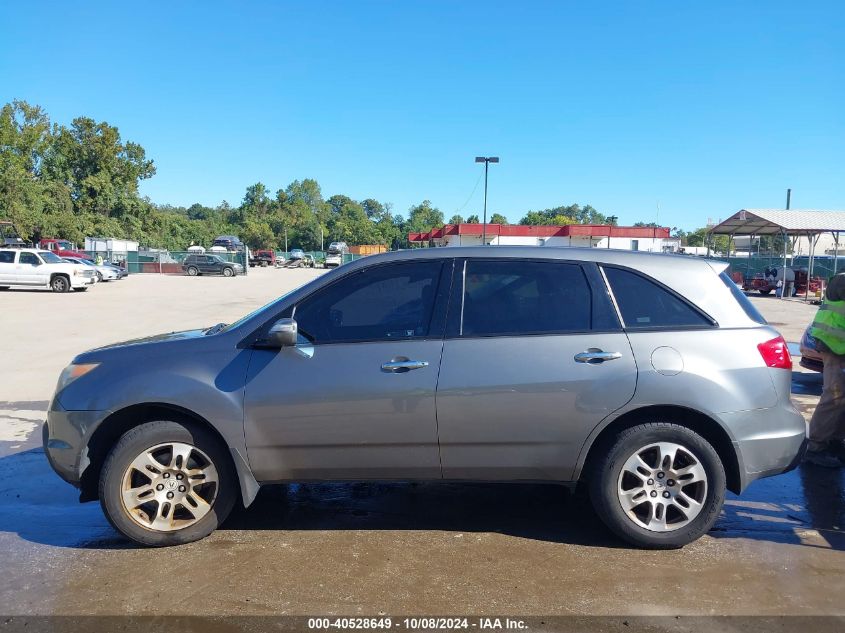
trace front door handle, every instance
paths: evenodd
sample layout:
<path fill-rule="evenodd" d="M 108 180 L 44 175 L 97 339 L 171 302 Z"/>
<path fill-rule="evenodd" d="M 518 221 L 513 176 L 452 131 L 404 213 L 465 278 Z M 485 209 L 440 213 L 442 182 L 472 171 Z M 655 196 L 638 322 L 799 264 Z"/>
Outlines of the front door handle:
<path fill-rule="evenodd" d="M 579 353 L 574 356 L 574 360 L 580 363 L 599 364 L 604 362 L 621 358 L 622 354 L 618 352 L 605 352 L 599 349 L 591 348 L 583 352 Z"/>
<path fill-rule="evenodd" d="M 395 360 L 382 364 L 381 368 L 383 372 L 396 373 L 404 373 L 409 371 L 426 367 L 430 364 L 426 361 L 409 360 L 405 359 L 406 360 Z"/>

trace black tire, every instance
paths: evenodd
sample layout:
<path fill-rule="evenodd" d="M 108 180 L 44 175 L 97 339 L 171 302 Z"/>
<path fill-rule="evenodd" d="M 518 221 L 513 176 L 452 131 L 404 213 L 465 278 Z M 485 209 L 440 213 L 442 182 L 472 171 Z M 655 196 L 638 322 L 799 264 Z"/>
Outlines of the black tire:
<path fill-rule="evenodd" d="M 71 288 L 69 280 L 66 276 L 62 275 L 55 275 L 50 282 L 50 287 L 53 292 L 62 293 L 70 291 Z"/>
<path fill-rule="evenodd" d="M 771 289 L 759 289 L 759 293 L 762 295 L 768 295 L 771 293 Z"/>
<path fill-rule="evenodd" d="M 592 463 L 588 484 L 591 501 L 598 515 L 611 531 L 625 541 L 638 547 L 650 549 L 676 549 L 688 544 L 706 533 L 717 519 L 724 501 L 726 485 L 724 467 L 714 448 L 702 437 L 688 428 L 672 423 L 657 422 L 642 424 L 625 430 L 605 445 L 597 447 L 601 452 Z M 696 457 L 706 475 L 706 492 L 703 496 L 701 511 L 685 525 L 669 531 L 654 531 L 647 529 L 637 522 L 624 510 L 617 492 L 620 481 L 620 474 L 626 461 L 639 450 L 656 442 L 672 442 Z"/>
<path fill-rule="evenodd" d="M 230 267 L 226 266 L 228 267 L 224 267 L 222 272 L 224 277 L 230 277 L 234 276 L 234 269 Z"/>
<path fill-rule="evenodd" d="M 98 270 L 96 274 L 98 281 L 99 282 L 103 282 L 104 280 L 102 275 Z"/>
<path fill-rule="evenodd" d="M 74 288 L 73 290 L 76 292 L 85 292 L 90 288 L 87 286 L 83 287 Z"/>
<path fill-rule="evenodd" d="M 198 270 L 195 266 L 189 266 L 186 271 L 189 276 L 197 276 L 199 271 Z"/>
<path fill-rule="evenodd" d="M 145 423 L 126 432 L 112 448 L 102 468 L 99 481 L 99 498 L 103 511 L 113 527 L 128 538 L 143 546 L 160 547 L 184 544 L 202 539 L 219 527 L 231 511 L 238 496 L 237 476 L 230 455 L 221 441 L 208 430 L 193 422 L 161 420 Z M 207 455 L 217 470 L 218 486 L 210 509 L 201 519 L 186 527 L 171 531 L 158 531 L 143 526 L 131 518 L 123 503 L 122 496 L 123 477 L 133 460 L 148 449 L 169 442 L 179 442 L 189 444 Z"/>
<path fill-rule="evenodd" d="M 8 286 L 0 286 L 0 291 L 6 291 L 10 289 L 10 287 Z"/>

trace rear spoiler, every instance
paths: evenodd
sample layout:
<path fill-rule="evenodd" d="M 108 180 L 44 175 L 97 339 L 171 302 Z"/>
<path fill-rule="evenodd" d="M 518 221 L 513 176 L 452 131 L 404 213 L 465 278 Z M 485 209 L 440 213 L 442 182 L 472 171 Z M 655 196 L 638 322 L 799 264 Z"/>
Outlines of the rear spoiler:
<path fill-rule="evenodd" d="M 716 273 L 716 274 L 720 274 L 728 269 L 730 263 L 719 260 L 712 259 L 708 259 L 707 262 L 710 266 Z"/>

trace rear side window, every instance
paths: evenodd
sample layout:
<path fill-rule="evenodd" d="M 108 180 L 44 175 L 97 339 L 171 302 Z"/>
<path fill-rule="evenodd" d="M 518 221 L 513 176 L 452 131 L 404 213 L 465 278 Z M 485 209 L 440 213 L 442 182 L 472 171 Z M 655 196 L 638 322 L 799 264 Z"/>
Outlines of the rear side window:
<path fill-rule="evenodd" d="M 719 276 L 720 278 L 731 291 L 732 294 L 749 318 L 758 323 L 765 325 L 767 321 L 751 302 L 741 289 L 732 280 L 725 270 Z"/>
<path fill-rule="evenodd" d="M 582 332 L 590 330 L 592 298 L 588 282 L 580 266 L 574 264 L 509 260 L 468 260 L 466 264 L 465 282 L 462 310 L 462 336 L 514 335 Z"/>
<path fill-rule="evenodd" d="M 646 277 L 628 270 L 611 267 L 603 267 L 605 273 L 627 329 L 709 327 L 714 325 L 710 320 L 682 299 Z"/>
<path fill-rule="evenodd" d="M 0 250 L 0 263 L 14 263 L 14 257 L 15 253 L 11 250 Z"/>

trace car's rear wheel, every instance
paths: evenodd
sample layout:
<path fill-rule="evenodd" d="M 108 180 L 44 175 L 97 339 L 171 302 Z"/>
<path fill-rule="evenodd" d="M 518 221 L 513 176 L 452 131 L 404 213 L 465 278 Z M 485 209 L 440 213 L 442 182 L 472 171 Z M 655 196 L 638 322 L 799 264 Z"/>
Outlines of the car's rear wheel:
<path fill-rule="evenodd" d="M 68 292 L 70 289 L 70 284 L 68 278 L 62 275 L 57 275 L 53 277 L 50 283 L 51 291 L 59 293 Z"/>
<path fill-rule="evenodd" d="M 695 540 L 708 531 L 716 520 L 723 504 L 726 484 L 723 464 L 715 450 L 705 439 L 686 427 L 669 423 L 650 423 L 636 426 L 620 433 L 605 452 L 594 462 L 589 481 L 591 500 L 599 516 L 617 536 L 636 546 L 655 549 L 671 549 L 681 547 Z"/>
<path fill-rule="evenodd" d="M 189 276 L 197 276 L 198 272 L 199 272 L 197 268 L 193 266 L 189 266 L 186 271 Z"/>
<path fill-rule="evenodd" d="M 206 429 L 190 422 L 154 421 L 135 427 L 122 436 L 107 457 L 99 480 L 99 498 L 104 512 L 113 526 L 125 536 L 142 545 L 159 547 L 188 543 L 205 537 L 217 528 L 229 514 L 237 498 L 236 474 L 224 445 Z"/>
<path fill-rule="evenodd" d="M 223 275 L 226 277 L 232 277 L 234 274 L 234 270 L 230 267 L 224 267 L 223 271 Z"/>
<path fill-rule="evenodd" d="M 99 282 L 103 282 L 104 280 L 103 276 L 98 270 L 96 274 L 96 275 Z"/>

